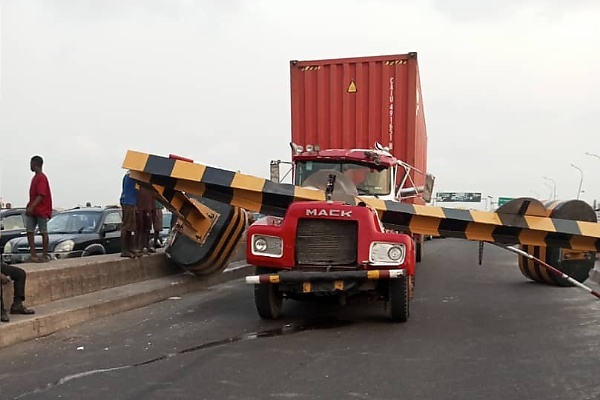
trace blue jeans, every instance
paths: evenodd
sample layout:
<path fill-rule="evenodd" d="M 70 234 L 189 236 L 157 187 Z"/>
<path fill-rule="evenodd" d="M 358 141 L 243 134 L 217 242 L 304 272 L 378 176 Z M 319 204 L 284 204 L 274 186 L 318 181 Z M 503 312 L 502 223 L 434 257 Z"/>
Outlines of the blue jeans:
<path fill-rule="evenodd" d="M 39 229 L 40 233 L 47 233 L 47 225 L 48 219 L 40 216 L 35 216 L 25 215 L 25 221 L 26 231 L 29 233 L 35 232 L 36 225 Z"/>

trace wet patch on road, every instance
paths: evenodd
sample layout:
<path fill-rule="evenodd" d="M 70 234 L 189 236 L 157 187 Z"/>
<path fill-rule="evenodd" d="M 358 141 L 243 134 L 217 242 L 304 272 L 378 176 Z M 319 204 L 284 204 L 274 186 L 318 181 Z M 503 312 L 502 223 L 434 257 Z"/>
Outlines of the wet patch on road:
<path fill-rule="evenodd" d="M 148 365 L 181 355 L 195 352 L 245 341 L 289 335 L 307 331 L 316 330 L 333 329 L 349 325 L 353 322 L 326 317 L 289 323 L 279 327 L 261 331 L 248 333 L 220 340 L 210 341 L 175 352 L 167 354 L 141 362 L 129 365 L 85 371 L 75 374 L 71 374 L 45 386 L 22 394 L 14 398 L 14 400 L 25 398 L 25 397 L 46 392 L 54 388 L 74 380 L 86 377 L 93 375 L 128 369 Z"/>

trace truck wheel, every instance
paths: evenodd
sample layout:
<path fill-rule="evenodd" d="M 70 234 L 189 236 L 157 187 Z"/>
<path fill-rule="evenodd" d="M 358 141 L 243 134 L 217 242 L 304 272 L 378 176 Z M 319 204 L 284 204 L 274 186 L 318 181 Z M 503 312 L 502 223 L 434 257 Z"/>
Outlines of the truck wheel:
<path fill-rule="evenodd" d="M 280 318 L 282 309 L 283 296 L 279 293 L 277 284 L 268 283 L 266 284 L 254 284 L 254 293 L 255 305 L 260 318 L 272 320 Z M 256 272 L 258 274 L 267 274 L 273 271 L 269 269 L 257 267 Z"/>
<path fill-rule="evenodd" d="M 423 245 L 419 240 L 416 244 L 415 249 L 416 249 L 415 254 L 416 252 L 416 262 L 421 262 L 422 258 L 423 249 Z"/>
<path fill-rule="evenodd" d="M 389 300 L 388 298 L 390 315 L 391 320 L 395 322 L 406 322 L 409 318 L 409 279 L 406 275 L 396 279 L 391 279 L 389 283 Z"/>

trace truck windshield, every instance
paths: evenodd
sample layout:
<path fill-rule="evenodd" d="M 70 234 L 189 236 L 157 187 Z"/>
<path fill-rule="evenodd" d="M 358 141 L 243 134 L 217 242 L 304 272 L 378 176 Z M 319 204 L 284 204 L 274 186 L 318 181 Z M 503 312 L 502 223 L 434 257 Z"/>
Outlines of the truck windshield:
<path fill-rule="evenodd" d="M 319 171 L 324 170 L 332 170 L 343 173 L 350 178 L 357 188 L 359 195 L 374 195 L 372 196 L 386 195 L 390 193 L 390 169 L 384 169 L 380 171 L 363 164 L 339 162 L 303 161 L 296 163 L 295 176 L 295 185 L 301 186 L 310 176 Z"/>

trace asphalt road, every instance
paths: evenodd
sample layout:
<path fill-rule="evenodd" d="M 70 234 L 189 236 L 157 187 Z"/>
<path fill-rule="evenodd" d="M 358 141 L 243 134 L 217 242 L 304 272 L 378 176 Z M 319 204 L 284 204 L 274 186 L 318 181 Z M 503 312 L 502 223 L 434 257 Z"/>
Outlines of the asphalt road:
<path fill-rule="evenodd" d="M 286 318 L 276 322 L 262 322 L 255 312 L 251 286 L 239 281 L 75 327 L 42 339 L 0 350 L 0 399 L 306 399 L 554 399 L 595 399 L 600 397 L 600 301 L 577 288 L 557 288 L 529 282 L 518 272 L 515 255 L 487 246 L 483 266 L 477 266 L 477 243 L 447 239 L 427 242 L 424 260 L 418 267 L 415 298 L 411 304 L 411 318 L 407 324 L 390 324 L 380 303 L 350 306 L 286 304 Z"/>

